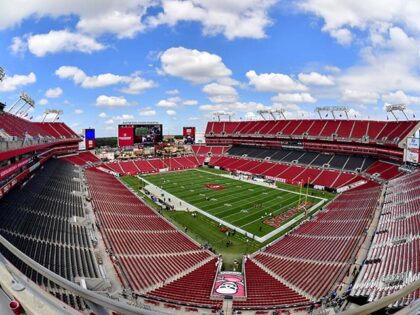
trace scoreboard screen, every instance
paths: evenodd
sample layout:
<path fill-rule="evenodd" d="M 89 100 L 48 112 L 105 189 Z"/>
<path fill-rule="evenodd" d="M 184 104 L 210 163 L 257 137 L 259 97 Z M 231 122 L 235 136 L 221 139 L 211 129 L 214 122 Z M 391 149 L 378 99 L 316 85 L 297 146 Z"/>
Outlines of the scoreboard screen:
<path fill-rule="evenodd" d="M 125 124 L 119 125 L 118 130 L 118 147 L 126 147 L 133 146 L 137 144 L 149 145 L 153 145 L 163 141 L 163 129 L 162 124 L 156 123 L 140 123 L 136 124 Z"/>
<path fill-rule="evenodd" d="M 95 129 L 90 128 L 88 129 L 84 129 L 85 148 L 86 149 L 88 150 L 92 149 L 96 147 L 96 140 L 95 133 Z"/>
<path fill-rule="evenodd" d="M 194 144 L 195 142 L 195 131 L 196 131 L 195 127 L 183 127 L 183 143 L 186 144 Z"/>
<path fill-rule="evenodd" d="M 85 129 L 85 139 L 90 140 L 95 139 L 95 129 Z"/>

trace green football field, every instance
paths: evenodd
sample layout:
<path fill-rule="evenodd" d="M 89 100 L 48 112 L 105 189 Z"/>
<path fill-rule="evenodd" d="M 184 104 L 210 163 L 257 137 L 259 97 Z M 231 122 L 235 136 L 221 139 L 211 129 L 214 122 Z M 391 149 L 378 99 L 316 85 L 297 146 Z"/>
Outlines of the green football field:
<path fill-rule="evenodd" d="M 280 190 L 246 182 L 224 177 L 217 174 L 196 170 L 191 170 L 174 173 L 169 173 L 149 175 L 143 176 L 146 180 L 175 196 L 196 207 L 231 224 L 257 236 L 263 236 L 277 228 L 275 228 L 262 222 L 276 216 L 296 207 L 305 201 L 317 204 L 321 199 L 311 196 L 306 196 L 304 188 L 301 194 L 286 190 Z M 303 211 L 303 210 L 286 220 L 283 224 Z M 209 183 L 213 188 L 208 188 Z"/>

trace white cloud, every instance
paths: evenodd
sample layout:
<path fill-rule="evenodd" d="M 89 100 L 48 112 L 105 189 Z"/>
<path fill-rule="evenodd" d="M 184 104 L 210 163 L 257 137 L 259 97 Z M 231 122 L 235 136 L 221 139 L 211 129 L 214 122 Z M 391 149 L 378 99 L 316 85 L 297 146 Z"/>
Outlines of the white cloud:
<path fill-rule="evenodd" d="M 37 102 L 39 103 L 37 104 L 43 105 L 47 105 L 48 103 L 48 99 L 44 98 L 43 98 Z"/>
<path fill-rule="evenodd" d="M 401 90 L 382 95 L 381 99 L 385 102 L 393 104 L 408 104 L 406 105 L 413 104 L 420 105 L 420 96 L 412 96 L 408 95 Z"/>
<path fill-rule="evenodd" d="M 343 45 L 348 45 L 352 42 L 353 38 L 352 34 L 348 29 L 344 28 L 340 28 L 340 29 L 331 30 L 330 33 L 331 36 L 337 40 L 337 42 Z"/>
<path fill-rule="evenodd" d="M 185 106 L 194 106 L 198 104 L 198 101 L 196 100 L 186 100 L 181 103 Z"/>
<path fill-rule="evenodd" d="M 0 91 L 5 92 L 15 91 L 16 89 L 36 82 L 36 75 L 32 72 L 27 75 L 21 75 L 5 76 L 4 80 L 0 82 Z"/>
<path fill-rule="evenodd" d="M 136 13 L 126 13 L 114 10 L 98 16 L 86 17 L 80 19 L 76 26 L 79 31 L 93 35 L 98 36 L 103 34 L 108 33 L 116 34 L 118 38 L 132 38 L 139 32 L 143 31 L 144 27 L 141 23 L 141 15 Z"/>
<path fill-rule="evenodd" d="M 156 105 L 159 107 L 169 108 L 173 108 L 177 107 L 178 103 L 181 100 L 177 97 L 173 97 L 175 98 L 164 99 L 159 101 Z"/>
<path fill-rule="evenodd" d="M 247 0 L 235 1 L 230 0 L 226 1 L 214 0 L 187 0 L 183 1 L 177 0 L 162 0 L 162 12 L 148 19 L 148 25 L 152 27 L 163 24 L 167 24 L 173 26 L 182 21 L 193 21 L 203 24 L 203 34 L 210 35 L 222 34 L 229 39 L 240 38 L 238 37 L 261 38 L 265 37 L 265 28 L 271 25 L 267 10 L 277 1 L 273 0 Z"/>
<path fill-rule="evenodd" d="M 113 119 L 108 119 L 110 120 L 105 121 L 105 124 L 110 125 L 115 123 Z"/>
<path fill-rule="evenodd" d="M 13 55 L 19 55 L 17 56 L 23 55 L 23 54 L 27 49 L 27 47 L 26 42 L 19 37 L 14 37 L 13 36 L 11 46 L 10 44 L 9 48 Z"/>
<path fill-rule="evenodd" d="M 253 102 L 236 102 L 234 103 L 226 104 L 222 103 L 216 104 L 210 104 L 202 105 L 200 106 L 200 110 L 207 111 L 231 111 L 235 112 L 238 111 L 247 112 L 245 111 L 262 110 L 269 109 L 269 108 L 261 103 Z"/>
<path fill-rule="evenodd" d="M 157 114 L 155 110 L 154 110 L 149 107 L 145 107 L 147 108 L 141 109 L 138 111 L 140 116 L 155 116 Z"/>
<path fill-rule="evenodd" d="M 231 74 L 231 70 L 224 65 L 220 56 L 204 51 L 200 51 L 193 49 L 189 49 L 182 47 L 175 47 L 166 50 L 161 56 L 160 60 L 162 64 L 162 71 L 166 74 L 182 78 L 193 83 L 205 83 L 210 81 L 229 77 Z"/>
<path fill-rule="evenodd" d="M 409 36 L 401 28 L 395 27 L 391 27 L 387 32 L 385 41 L 379 46 L 375 47 L 369 46 L 362 49 L 361 53 L 362 59 L 359 63 L 344 70 L 337 79 L 338 84 L 343 88 L 355 90 L 368 90 L 376 93 L 385 94 L 392 91 L 398 90 L 420 93 L 420 53 L 419 55 L 420 40 Z"/>
<path fill-rule="evenodd" d="M 128 101 L 123 97 L 101 95 L 97 97 L 96 102 L 96 106 L 103 107 L 111 107 L 109 108 L 118 107 L 125 107 L 130 105 Z"/>
<path fill-rule="evenodd" d="M 122 114 L 124 115 L 113 116 L 112 119 L 114 120 L 121 121 L 125 121 L 134 119 L 134 116 L 129 114 Z"/>
<path fill-rule="evenodd" d="M 121 92 L 129 94 L 138 94 L 148 89 L 150 89 L 155 87 L 158 85 L 153 81 L 144 79 L 138 76 L 138 74 L 134 74 L 134 75 L 129 81 L 129 82 L 128 86 L 122 89 L 121 88 Z"/>
<path fill-rule="evenodd" d="M 281 108 L 282 109 L 286 110 L 290 112 L 291 111 L 299 111 L 301 108 L 296 104 L 284 104 L 274 103 L 273 105 L 273 109 Z"/>
<path fill-rule="evenodd" d="M 166 114 L 170 116 L 176 116 L 177 112 L 174 110 L 166 110 Z"/>
<path fill-rule="evenodd" d="M 74 113 L 78 115 L 82 114 L 84 111 L 81 109 L 75 109 Z"/>
<path fill-rule="evenodd" d="M 308 73 L 299 73 L 298 77 L 301 82 L 307 85 L 325 86 L 329 86 L 334 85 L 334 80 L 332 76 L 323 75 L 317 72 L 312 72 Z"/>
<path fill-rule="evenodd" d="M 341 69 L 335 66 L 329 65 L 328 65 L 324 67 L 325 71 L 332 73 L 337 73 L 341 72 Z"/>
<path fill-rule="evenodd" d="M 249 80 L 249 84 L 254 87 L 257 91 L 266 92 L 279 92 L 300 91 L 304 91 L 308 88 L 302 84 L 288 75 L 279 73 L 265 73 L 257 74 L 253 69 L 245 74 Z"/>
<path fill-rule="evenodd" d="M 342 93 L 342 95 L 341 100 L 347 102 L 354 103 L 369 104 L 373 104 L 377 103 L 379 96 L 377 93 L 369 91 L 355 90 L 345 89 Z"/>
<path fill-rule="evenodd" d="M 171 89 L 173 90 L 169 90 L 164 93 L 171 95 L 175 95 L 179 94 L 179 90 L 177 89 Z"/>
<path fill-rule="evenodd" d="M 98 117 L 103 118 L 107 118 L 108 116 L 105 112 L 101 112 L 98 116 Z"/>
<path fill-rule="evenodd" d="M 298 103 L 314 103 L 318 100 L 308 93 L 279 93 L 279 94 L 271 98 L 273 102 L 284 103 L 293 103 L 291 104 Z"/>
<path fill-rule="evenodd" d="M 145 90 L 152 88 L 156 86 L 155 82 L 151 80 L 146 80 L 140 77 L 138 72 L 133 73 L 131 76 L 123 76 L 110 73 L 99 74 L 99 75 L 88 76 L 84 71 L 77 67 L 71 66 L 62 66 L 55 71 L 55 74 L 62 79 L 72 79 L 74 83 L 79 85 L 84 88 L 98 88 L 112 85 L 121 84 L 129 84 L 120 91 L 129 94 L 137 94 Z"/>
<path fill-rule="evenodd" d="M 55 87 L 57 88 L 52 88 L 48 89 L 45 93 L 45 97 L 50 98 L 56 98 L 62 95 L 63 91 L 60 87 Z"/>
<path fill-rule="evenodd" d="M 64 51 L 67 52 L 71 52 L 76 51 L 86 53 L 90 53 L 102 50 L 106 47 L 94 39 L 86 35 L 74 33 L 67 30 L 53 31 L 52 29 L 49 33 L 43 34 L 30 35 L 27 40 L 27 44 L 29 51 L 38 57 L 42 57 L 48 54 L 52 54 Z"/>
<path fill-rule="evenodd" d="M 203 92 L 207 94 L 211 102 L 216 103 L 231 103 L 236 102 L 238 98 L 238 94 L 235 88 L 232 87 L 232 86 L 215 83 L 211 83 L 206 85 L 203 87 Z"/>

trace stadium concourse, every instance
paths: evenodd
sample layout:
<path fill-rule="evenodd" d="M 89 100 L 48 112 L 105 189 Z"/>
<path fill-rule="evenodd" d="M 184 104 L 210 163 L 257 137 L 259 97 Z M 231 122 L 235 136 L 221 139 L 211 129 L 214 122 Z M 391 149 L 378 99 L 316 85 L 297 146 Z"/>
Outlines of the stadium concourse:
<path fill-rule="evenodd" d="M 304 120 L 209 122 L 206 131 L 206 145 L 193 145 L 190 154 L 174 157 L 102 162 L 91 151 L 77 152 L 78 135 L 63 123 L 34 123 L 0 111 L 1 166 L 0 223 L 1 246 L 0 275 L 1 287 L 12 307 L 28 314 L 52 313 L 81 314 L 125 313 L 130 314 L 208 314 L 212 313 L 237 314 L 331 314 L 342 311 L 359 314 L 359 304 L 393 313 L 419 300 L 420 262 L 420 170 L 403 164 L 403 143 L 420 128 L 420 121 Z M 226 280 L 223 285 L 227 297 L 215 294 L 216 279 L 222 274 L 223 258 L 191 238 L 166 219 L 120 180 L 119 176 L 172 172 L 198 168 L 203 165 L 240 174 L 291 184 L 303 183 L 308 187 L 336 192 L 337 196 L 314 215 L 309 216 L 282 236 L 254 253 L 244 256 L 239 280 Z M 234 296 L 238 287 L 244 288 L 242 295 Z M 384 297 L 391 297 L 392 302 L 382 305 Z"/>

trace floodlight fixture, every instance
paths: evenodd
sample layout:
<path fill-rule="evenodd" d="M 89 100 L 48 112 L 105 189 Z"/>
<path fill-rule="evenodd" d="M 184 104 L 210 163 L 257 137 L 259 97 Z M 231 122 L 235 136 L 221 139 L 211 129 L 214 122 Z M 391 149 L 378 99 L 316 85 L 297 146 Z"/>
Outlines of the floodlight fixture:
<path fill-rule="evenodd" d="M 406 119 L 408 120 L 408 118 L 405 112 L 405 111 L 407 108 L 406 104 L 387 104 L 385 107 L 385 111 L 392 114 L 396 120 L 397 122 L 398 120 L 398 116 L 394 113 L 397 112 L 402 112 Z"/>
<path fill-rule="evenodd" d="M 0 82 L 4 80 L 6 74 L 5 73 L 4 69 L 1 67 L 0 68 Z"/>
<path fill-rule="evenodd" d="M 63 114 L 63 112 L 62 110 L 46 109 L 43 117 L 42 122 L 45 122 L 45 119 L 51 114 L 55 115 L 53 119 L 52 118 L 52 122 L 54 122 L 59 119 L 59 116 Z"/>

